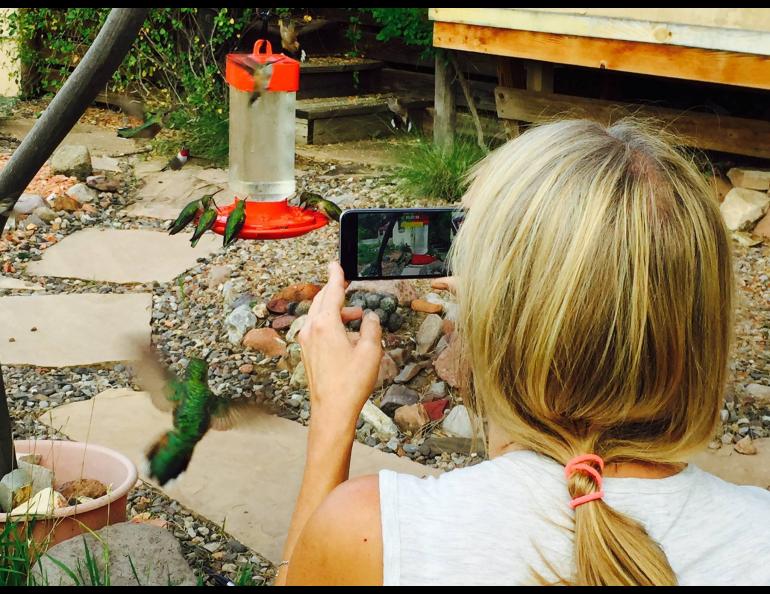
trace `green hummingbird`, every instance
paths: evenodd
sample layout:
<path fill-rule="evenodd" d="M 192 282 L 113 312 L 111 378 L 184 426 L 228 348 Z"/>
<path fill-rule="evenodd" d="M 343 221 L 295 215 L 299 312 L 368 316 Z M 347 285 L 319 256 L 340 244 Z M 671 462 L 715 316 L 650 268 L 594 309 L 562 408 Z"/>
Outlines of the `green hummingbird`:
<path fill-rule="evenodd" d="M 262 403 L 252 399 L 235 401 L 215 395 L 208 386 L 208 363 L 202 358 L 191 358 L 186 368 L 184 379 L 180 379 L 161 363 L 157 353 L 152 349 L 144 348 L 141 356 L 133 365 L 140 387 L 149 393 L 154 405 L 161 410 L 173 412 L 173 427 L 156 441 L 146 453 L 149 476 L 156 478 L 161 486 L 177 477 L 188 467 L 195 447 L 209 429 L 225 430 L 254 419 L 267 408 Z"/>
<path fill-rule="evenodd" d="M 169 234 L 173 235 L 184 229 L 188 224 L 194 220 L 197 215 L 209 208 L 213 199 L 213 195 L 205 195 L 200 198 L 190 202 L 182 209 L 177 217 L 169 227 Z"/>
<path fill-rule="evenodd" d="M 340 218 L 342 212 L 338 205 L 331 201 L 326 199 L 319 195 L 308 191 L 303 191 L 299 197 L 299 206 L 303 208 L 308 208 L 322 213 L 329 219 L 339 222 Z"/>
<path fill-rule="evenodd" d="M 226 222 L 223 243 L 223 247 L 227 247 L 237 239 L 238 234 L 245 223 L 246 218 L 245 211 L 246 200 L 240 200 L 236 205 L 229 215 Z"/>
<path fill-rule="evenodd" d="M 163 123 L 163 119 L 164 113 L 158 113 L 145 118 L 144 122 L 140 125 L 135 127 L 125 127 L 117 129 L 117 136 L 123 138 L 153 138 L 161 130 Z"/>
<path fill-rule="evenodd" d="M 216 221 L 218 214 L 218 209 L 209 207 L 200 216 L 196 228 L 191 239 L 191 247 L 196 247 L 197 243 L 204 233 L 212 227 Z"/>

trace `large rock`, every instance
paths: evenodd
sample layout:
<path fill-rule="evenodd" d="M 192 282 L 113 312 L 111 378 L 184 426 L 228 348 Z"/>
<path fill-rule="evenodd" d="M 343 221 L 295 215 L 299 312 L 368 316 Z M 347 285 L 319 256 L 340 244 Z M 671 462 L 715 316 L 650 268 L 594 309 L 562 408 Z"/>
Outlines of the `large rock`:
<path fill-rule="evenodd" d="M 402 432 L 415 434 L 431 420 L 426 410 L 422 404 L 412 404 L 414 405 L 403 406 L 397 409 L 394 416 L 394 420 Z"/>
<path fill-rule="evenodd" d="M 380 388 L 387 382 L 392 382 L 398 374 L 398 369 L 395 362 L 393 360 L 387 353 L 383 353 L 380 363 L 377 380 L 375 386 L 376 390 Z"/>
<path fill-rule="evenodd" d="M 89 203 L 95 201 L 98 197 L 98 193 L 93 189 L 84 183 L 78 183 L 67 190 L 66 193 L 69 197 L 73 198 L 80 203 Z"/>
<path fill-rule="evenodd" d="M 84 540 L 101 574 L 109 573 L 110 586 L 160 586 L 177 585 L 194 586 L 197 581 L 194 573 L 183 557 L 179 543 L 169 530 L 146 524 L 121 523 L 103 528 L 94 533 L 69 539 L 53 547 L 42 557 L 40 566 L 36 566 L 34 571 L 37 578 L 43 583 L 54 586 L 65 585 L 75 585 L 70 576 L 50 558 L 55 559 L 77 574 L 78 563 L 85 569 L 85 551 Z M 105 567 L 105 555 L 108 559 L 109 567 Z"/>
<path fill-rule="evenodd" d="M 50 161 L 50 166 L 53 173 L 76 177 L 79 179 L 84 180 L 92 174 L 92 166 L 90 153 L 87 147 L 83 145 L 61 145 L 54 153 Z"/>
<path fill-rule="evenodd" d="M 240 344 L 247 332 L 255 326 L 257 319 L 251 310 L 249 304 L 245 303 L 236 308 L 229 314 L 225 320 L 225 327 L 227 332 L 228 340 L 233 344 Z"/>
<path fill-rule="evenodd" d="M 755 170 L 736 168 L 732 168 L 728 171 L 727 175 L 733 185 L 737 187 L 742 188 L 763 191 L 770 189 L 770 171 L 764 170 Z"/>
<path fill-rule="evenodd" d="M 374 433 L 388 440 L 398 434 L 398 428 L 393 421 L 389 417 L 370 401 L 367 401 L 364 405 L 360 414 L 361 419 L 372 426 Z"/>
<path fill-rule="evenodd" d="M 465 381 L 468 371 L 463 361 L 461 344 L 457 333 L 453 333 L 448 341 L 448 346 L 442 350 L 434 362 L 434 367 L 439 378 L 443 380 L 452 387 L 456 388 L 461 386 Z M 447 339 L 443 336 L 441 340 Z"/>
<path fill-rule="evenodd" d="M 383 294 L 390 294 L 395 296 L 400 305 L 409 305 L 411 301 L 418 298 L 418 293 L 412 284 L 405 280 L 378 280 L 374 281 L 354 281 L 349 284 L 347 291 L 349 293 L 358 291 Z"/>
<path fill-rule="evenodd" d="M 766 238 L 770 238 L 770 213 L 768 213 L 759 221 L 753 230 L 753 234 L 759 237 Z"/>
<path fill-rule="evenodd" d="M 13 210 L 14 214 L 29 214 L 33 212 L 38 208 L 43 207 L 47 207 L 48 205 L 47 201 L 41 196 L 37 194 L 23 193 L 14 205 Z"/>
<path fill-rule="evenodd" d="M 392 417 L 395 413 L 397 409 L 401 407 L 415 404 L 419 402 L 419 394 L 414 390 L 400 384 L 392 384 L 385 393 L 380 402 L 380 409 L 387 415 Z"/>
<path fill-rule="evenodd" d="M 752 224 L 761 218 L 770 205 L 770 196 L 763 192 L 741 188 L 733 188 L 727 195 L 720 207 L 723 218 L 728 229 L 734 231 L 747 230 L 751 228 Z"/>
<path fill-rule="evenodd" d="M 286 344 L 281 338 L 274 328 L 260 328 L 249 330 L 243 339 L 243 345 L 248 348 L 258 351 L 269 357 L 282 356 L 287 354 Z"/>
<path fill-rule="evenodd" d="M 767 386 L 760 384 L 753 383 L 746 386 L 746 392 L 755 399 L 756 403 L 761 406 L 770 406 L 770 386 Z"/>
<path fill-rule="evenodd" d="M 474 430 L 468 410 L 464 405 L 458 405 L 451 409 L 445 418 L 442 424 L 442 428 L 449 436 L 461 437 L 470 439 L 474 437 Z"/>
<path fill-rule="evenodd" d="M 417 354 L 425 354 L 431 350 L 442 333 L 442 318 L 438 315 L 434 313 L 428 315 L 423 321 L 416 335 L 417 349 Z"/>

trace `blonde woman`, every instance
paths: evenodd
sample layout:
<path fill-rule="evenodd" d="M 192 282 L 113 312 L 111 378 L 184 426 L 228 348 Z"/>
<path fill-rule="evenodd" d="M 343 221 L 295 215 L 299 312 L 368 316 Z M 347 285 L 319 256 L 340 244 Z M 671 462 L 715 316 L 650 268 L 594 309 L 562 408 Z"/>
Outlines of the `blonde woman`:
<path fill-rule="evenodd" d="M 733 281 L 728 238 L 709 189 L 692 164 L 657 135 L 626 121 L 607 128 L 587 121 L 565 121 L 535 128 L 494 152 L 480 164 L 466 198 L 471 207 L 454 245 L 454 271 L 458 275 L 459 329 L 472 371 L 476 410 L 486 420 L 489 461 L 427 480 L 388 472 L 348 481 L 350 451 L 359 411 L 372 391 L 380 357 L 380 331 L 376 317 L 364 318 L 357 347 L 348 343 L 340 313 L 344 299 L 344 281 L 339 266 L 331 265 L 329 282 L 316 299 L 300 337 L 310 388 L 312 412 L 304 480 L 286 545 L 279 584 L 504 584 L 770 585 L 770 491 L 727 483 L 686 462 L 712 438 L 718 423 L 731 334 Z"/>

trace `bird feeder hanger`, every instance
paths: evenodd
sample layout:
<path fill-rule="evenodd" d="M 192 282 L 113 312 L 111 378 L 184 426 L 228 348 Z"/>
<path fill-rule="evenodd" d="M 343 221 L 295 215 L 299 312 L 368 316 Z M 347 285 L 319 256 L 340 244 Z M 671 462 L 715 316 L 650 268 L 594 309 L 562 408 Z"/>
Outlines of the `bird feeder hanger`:
<path fill-rule="evenodd" d="M 299 236 L 322 227 L 328 223 L 327 217 L 319 212 L 289 205 L 288 200 L 296 191 L 294 171 L 296 93 L 299 87 L 299 62 L 281 54 L 273 54 L 271 43 L 261 38 L 255 43 L 252 54 L 227 54 L 225 78 L 229 85 L 230 105 L 229 136 L 230 189 L 237 195 L 233 204 L 219 208 L 219 215 L 211 230 L 223 236 L 227 218 L 239 200 L 246 200 L 245 210 L 246 220 L 238 236 L 241 239 L 281 239 Z M 253 64 L 270 65 L 272 71 L 265 90 L 259 98 L 254 99 L 255 86 Z"/>

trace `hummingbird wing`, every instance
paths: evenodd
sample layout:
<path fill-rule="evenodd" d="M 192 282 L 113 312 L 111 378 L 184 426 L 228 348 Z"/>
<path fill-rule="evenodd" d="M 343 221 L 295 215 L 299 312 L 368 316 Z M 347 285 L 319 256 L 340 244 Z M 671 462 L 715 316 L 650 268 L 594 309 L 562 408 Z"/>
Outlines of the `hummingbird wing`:
<path fill-rule="evenodd" d="M 214 397 L 214 402 L 211 411 L 211 429 L 219 431 L 227 430 L 237 427 L 247 426 L 258 421 L 259 419 L 275 412 L 269 407 L 265 401 L 258 399 L 247 399 L 233 400 L 221 397 Z"/>
<path fill-rule="evenodd" d="M 186 393 L 185 385 L 162 363 L 156 350 L 151 347 L 145 347 L 140 350 L 140 356 L 132 365 L 138 383 L 150 396 L 153 403 L 160 411 L 173 411 L 184 400 Z"/>

